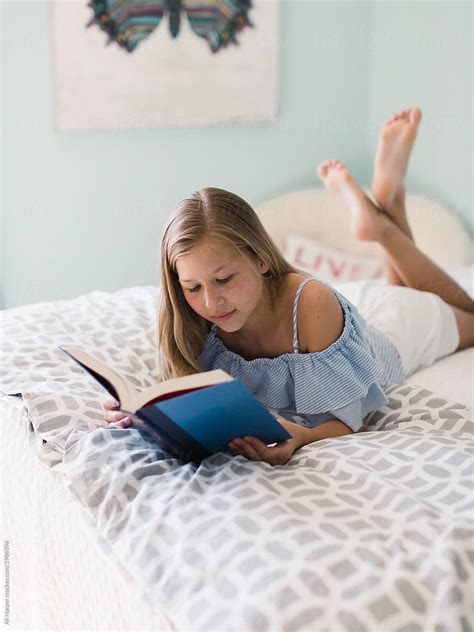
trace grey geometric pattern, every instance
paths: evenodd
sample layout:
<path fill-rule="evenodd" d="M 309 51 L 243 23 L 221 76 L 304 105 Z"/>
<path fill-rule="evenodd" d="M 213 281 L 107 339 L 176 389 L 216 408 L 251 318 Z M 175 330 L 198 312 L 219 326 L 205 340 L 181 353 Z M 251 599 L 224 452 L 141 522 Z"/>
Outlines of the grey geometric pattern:
<path fill-rule="evenodd" d="M 95 527 L 99 543 L 142 588 L 144 597 L 158 603 L 177 628 L 188 631 L 387 632 L 472 630 L 474 563 L 474 431 L 472 413 L 465 406 L 444 400 L 415 385 L 398 385 L 387 390 L 389 403 L 365 419 L 368 432 L 313 443 L 298 450 L 287 464 L 274 467 L 223 451 L 199 463 L 182 464 L 164 451 L 143 430 L 115 428 L 102 424 L 101 402 L 108 396 L 55 348 L 61 343 L 80 344 L 116 366 L 138 385 L 145 386 L 158 375 L 154 353 L 155 288 L 132 288 L 115 293 L 93 293 L 74 300 L 4 311 L 2 391 L 24 396 L 38 457 L 63 474 L 63 482 L 80 501 Z"/>
<path fill-rule="evenodd" d="M 102 403 L 111 398 L 100 386 L 58 349 L 60 345 L 77 344 L 117 369 L 131 383 L 141 387 L 153 384 L 158 378 L 156 367 L 156 305 L 158 290 L 154 285 L 124 289 L 113 293 L 95 291 L 70 300 L 47 302 L 6 310 L 0 313 L 0 346 L 2 358 L 0 365 L 0 393 L 22 395 L 28 410 L 33 433 L 29 440 L 42 462 L 59 471 L 62 467 L 62 459 L 68 440 L 74 441 L 83 433 L 104 425 Z"/>

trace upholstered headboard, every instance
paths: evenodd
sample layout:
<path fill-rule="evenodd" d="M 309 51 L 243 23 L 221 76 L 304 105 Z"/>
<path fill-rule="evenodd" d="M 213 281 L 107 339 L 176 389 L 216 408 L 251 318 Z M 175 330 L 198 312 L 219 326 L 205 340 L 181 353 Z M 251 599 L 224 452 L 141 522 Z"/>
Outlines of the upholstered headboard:
<path fill-rule="evenodd" d="M 256 210 L 265 226 L 279 247 L 284 249 L 286 233 L 291 232 L 316 240 L 324 246 L 356 255 L 380 257 L 380 247 L 377 243 L 357 241 L 350 232 L 350 211 L 336 198 L 320 187 L 286 193 L 257 206 Z M 420 195 L 407 195 L 406 202 L 408 218 L 414 238 L 420 249 L 444 269 L 473 264 L 473 241 L 459 220 L 438 203 Z"/>

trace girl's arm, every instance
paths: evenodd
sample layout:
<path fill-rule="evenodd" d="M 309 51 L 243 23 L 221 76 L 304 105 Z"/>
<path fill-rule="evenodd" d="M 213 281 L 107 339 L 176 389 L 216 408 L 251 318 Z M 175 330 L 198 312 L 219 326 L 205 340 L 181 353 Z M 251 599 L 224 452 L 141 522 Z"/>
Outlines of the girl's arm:
<path fill-rule="evenodd" d="M 301 433 L 298 431 L 302 441 L 301 445 L 305 445 L 320 440 L 328 438 L 342 436 L 355 433 L 354 431 L 344 423 L 338 419 L 332 419 L 327 421 L 315 428 L 307 428 L 302 426 L 298 426 Z"/>

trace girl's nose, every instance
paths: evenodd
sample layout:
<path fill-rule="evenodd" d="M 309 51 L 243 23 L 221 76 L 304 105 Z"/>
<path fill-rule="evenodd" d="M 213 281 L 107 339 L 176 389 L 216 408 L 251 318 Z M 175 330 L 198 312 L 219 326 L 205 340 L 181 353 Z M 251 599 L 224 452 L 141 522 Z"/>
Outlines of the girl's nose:
<path fill-rule="evenodd" d="M 205 302 L 206 308 L 212 311 L 213 310 L 220 305 L 223 304 L 223 298 L 220 294 L 218 290 L 213 289 L 205 291 Z"/>

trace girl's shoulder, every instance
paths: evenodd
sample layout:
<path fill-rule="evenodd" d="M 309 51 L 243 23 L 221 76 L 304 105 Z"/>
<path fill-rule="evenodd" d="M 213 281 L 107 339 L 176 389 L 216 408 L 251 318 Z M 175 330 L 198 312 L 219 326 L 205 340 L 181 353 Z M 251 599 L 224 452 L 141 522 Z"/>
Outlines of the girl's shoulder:
<path fill-rule="evenodd" d="M 293 308 L 295 297 L 299 287 L 305 280 L 312 279 L 310 275 L 294 272 L 288 272 L 281 283 L 278 299 L 280 306 L 285 310 Z M 318 280 L 313 280 L 306 285 L 311 285 L 318 286 L 322 285 Z"/>
<path fill-rule="evenodd" d="M 340 305 L 335 292 L 329 285 L 307 274 L 297 273 L 288 273 L 281 288 L 280 297 L 281 304 L 286 310 L 290 309 L 293 310 L 296 301 L 299 309 L 311 311 L 312 308 L 317 308 L 321 302 L 332 302 L 335 306 Z"/>
<path fill-rule="evenodd" d="M 300 353 L 318 352 L 324 350 L 340 338 L 344 329 L 345 321 L 344 308 L 334 290 L 328 285 L 316 279 L 296 273 L 292 278 L 287 279 L 287 294 L 293 313 L 294 325 L 297 329 Z M 303 285 L 297 297 L 298 290 L 305 280 L 312 279 Z M 295 302 L 296 304 L 296 320 L 295 317 Z"/>

